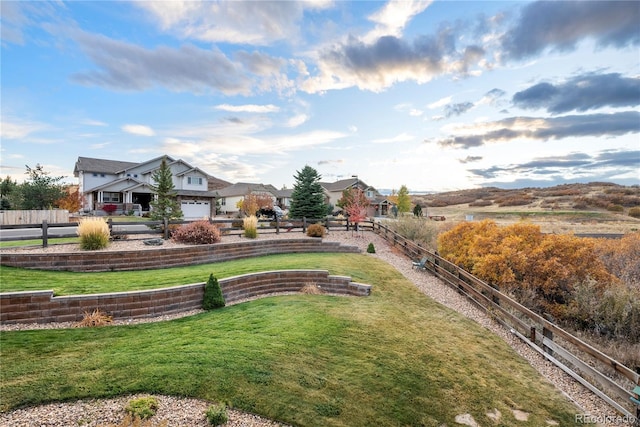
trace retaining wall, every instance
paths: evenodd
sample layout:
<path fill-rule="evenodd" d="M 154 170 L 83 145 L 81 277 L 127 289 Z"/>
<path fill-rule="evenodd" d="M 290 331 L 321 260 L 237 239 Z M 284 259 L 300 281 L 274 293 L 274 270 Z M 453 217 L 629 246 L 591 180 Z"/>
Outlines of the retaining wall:
<path fill-rule="evenodd" d="M 8 324 L 19 323 L 41 323 L 78 321 L 82 319 L 85 312 L 91 312 L 96 309 L 110 315 L 115 319 L 129 319 L 151 317 L 177 313 L 202 308 L 205 282 L 160 289 L 102 294 L 63 296 L 53 296 L 53 290 L 0 293 L 0 322 Z M 226 302 L 231 303 L 248 298 L 279 292 L 298 292 L 306 285 L 312 283 L 319 286 L 321 290 L 328 293 L 358 296 L 369 296 L 372 286 L 351 281 L 350 277 L 329 275 L 327 270 L 282 270 L 247 274 L 218 280 Z"/>
<path fill-rule="evenodd" d="M 278 254 L 320 252 L 359 253 L 358 247 L 342 245 L 338 242 L 327 241 L 317 238 L 295 238 L 290 239 L 262 240 L 167 248 L 158 247 L 157 249 L 136 251 L 83 251 L 64 253 L 13 253 L 6 251 L 0 258 L 0 265 L 23 268 L 46 270 L 62 270 L 80 272 L 122 271 L 154 269 L 210 263 L 257 256 Z"/>

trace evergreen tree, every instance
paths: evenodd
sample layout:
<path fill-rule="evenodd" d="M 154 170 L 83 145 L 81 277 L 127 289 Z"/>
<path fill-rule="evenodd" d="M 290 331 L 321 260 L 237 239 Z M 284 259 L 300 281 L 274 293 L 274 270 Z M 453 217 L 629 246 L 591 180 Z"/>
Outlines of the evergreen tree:
<path fill-rule="evenodd" d="M 26 166 L 29 177 L 23 184 L 19 186 L 21 195 L 21 204 L 20 208 L 28 210 L 37 209 L 50 209 L 54 207 L 56 201 L 65 196 L 65 192 L 63 186 L 60 182 L 64 177 L 63 176 L 55 177 L 49 176 L 49 172 L 44 171 L 43 167 L 38 163 L 35 168 L 30 168 L 27 164 Z"/>
<path fill-rule="evenodd" d="M 169 219 L 181 219 L 183 215 L 178 203 L 174 189 L 171 170 L 166 161 L 166 158 L 163 158 L 160 167 L 152 175 L 152 179 L 156 184 L 151 187 L 158 197 L 150 203 L 152 209 L 150 213 L 151 220 L 161 220 L 165 217 Z"/>
<path fill-rule="evenodd" d="M 220 286 L 218 280 L 211 273 L 210 276 L 206 284 L 205 283 L 203 302 L 203 310 L 211 310 L 217 308 L 224 307 L 226 303 Z"/>
<path fill-rule="evenodd" d="M 315 169 L 307 165 L 300 171 L 298 171 L 294 177 L 296 181 L 291 195 L 290 217 L 295 218 L 300 218 L 304 217 L 314 219 L 324 218 L 327 211 L 327 207 L 324 202 L 324 193 L 323 188 L 320 184 L 321 177 Z"/>
<path fill-rule="evenodd" d="M 19 187 L 16 181 L 7 176 L 0 184 L 0 209 L 14 209 L 18 208 L 20 200 L 20 194 Z"/>
<path fill-rule="evenodd" d="M 409 195 L 408 188 L 403 184 L 398 191 L 398 198 L 397 205 L 399 214 L 410 212 L 411 208 L 411 200 Z"/>

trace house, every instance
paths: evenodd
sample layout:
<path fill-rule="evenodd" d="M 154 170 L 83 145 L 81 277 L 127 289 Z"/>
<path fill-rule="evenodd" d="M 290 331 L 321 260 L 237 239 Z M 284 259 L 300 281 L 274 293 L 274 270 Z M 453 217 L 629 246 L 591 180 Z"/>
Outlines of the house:
<path fill-rule="evenodd" d="M 231 215 L 238 214 L 240 210 L 238 206 L 239 202 L 243 201 L 245 196 L 249 194 L 253 194 L 264 195 L 271 198 L 274 206 L 278 206 L 284 209 L 288 209 L 288 199 L 285 194 L 285 203 L 283 203 L 283 190 L 277 190 L 273 185 L 267 184 L 242 183 L 240 182 L 226 187 L 217 191 L 217 195 L 219 200 L 220 210 L 221 214 Z M 289 195 L 290 198 L 290 190 Z"/>
<path fill-rule="evenodd" d="M 353 177 L 347 179 L 341 180 L 331 183 L 320 183 L 328 196 L 328 202 L 335 207 L 337 211 L 341 209 L 337 205 L 338 201 L 342 198 L 343 191 L 352 188 L 358 188 L 362 190 L 370 203 L 367 212 L 367 217 L 384 216 L 388 215 L 390 207 L 394 205 L 382 195 L 373 187 L 369 186 L 357 177 Z"/>
<path fill-rule="evenodd" d="M 212 176 L 180 159 L 175 159 L 169 156 L 162 156 L 140 163 L 82 157 L 78 157 L 73 173 L 79 180 L 79 190 L 82 197 L 82 211 L 87 212 L 100 212 L 105 204 L 116 204 L 119 213 L 133 212 L 139 214 L 148 211 L 154 196 L 152 175 L 159 167 L 164 157 L 172 172 L 175 191 L 185 219 L 192 219 L 215 216 L 216 191 L 231 184 Z"/>

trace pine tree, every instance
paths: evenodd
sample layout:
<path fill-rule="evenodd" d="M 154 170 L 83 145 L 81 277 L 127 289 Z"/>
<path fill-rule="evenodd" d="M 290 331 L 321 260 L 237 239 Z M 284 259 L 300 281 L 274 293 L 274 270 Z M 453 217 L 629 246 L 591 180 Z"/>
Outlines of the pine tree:
<path fill-rule="evenodd" d="M 315 169 L 307 165 L 300 171 L 298 171 L 294 177 L 296 181 L 292 193 L 290 211 L 290 217 L 295 218 L 300 218 L 304 217 L 312 219 L 317 219 L 325 217 L 327 210 L 324 200 L 324 192 L 320 182 L 321 177 Z"/>
<path fill-rule="evenodd" d="M 203 310 L 211 310 L 217 308 L 224 307 L 226 303 L 220 286 L 218 280 L 211 273 L 210 276 L 206 284 L 205 284 L 203 300 Z"/>
<path fill-rule="evenodd" d="M 156 182 L 151 187 L 158 197 L 150 203 L 152 209 L 150 215 L 151 219 L 156 220 L 161 220 L 165 217 L 169 219 L 181 219 L 183 215 L 178 203 L 174 189 L 171 170 L 166 161 L 166 158 L 163 158 L 160 167 L 152 175 L 152 180 Z"/>

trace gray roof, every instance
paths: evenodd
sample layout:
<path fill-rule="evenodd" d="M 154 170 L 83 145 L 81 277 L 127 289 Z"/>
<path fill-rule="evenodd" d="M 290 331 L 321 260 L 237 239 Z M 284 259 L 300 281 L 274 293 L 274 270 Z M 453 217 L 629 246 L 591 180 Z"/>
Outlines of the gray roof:
<path fill-rule="evenodd" d="M 85 172 L 93 172 L 100 173 L 117 174 L 119 171 L 136 166 L 138 163 L 122 161 L 100 159 L 84 157 L 78 157 L 74 170 L 74 176 L 78 176 L 80 171 Z"/>
<path fill-rule="evenodd" d="M 268 184 L 240 183 L 236 183 L 216 191 L 220 197 L 225 197 L 240 196 L 245 195 L 251 192 L 268 192 L 276 196 L 281 192 L 272 185 Z"/>

